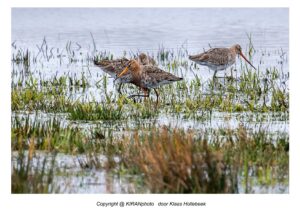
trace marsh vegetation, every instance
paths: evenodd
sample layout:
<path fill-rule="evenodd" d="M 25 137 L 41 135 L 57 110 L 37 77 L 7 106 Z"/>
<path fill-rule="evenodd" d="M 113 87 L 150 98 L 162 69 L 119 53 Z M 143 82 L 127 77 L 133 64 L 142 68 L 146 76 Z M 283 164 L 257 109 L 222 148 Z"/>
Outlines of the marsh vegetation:
<path fill-rule="evenodd" d="M 288 132 L 289 112 L 289 73 L 282 66 L 287 63 L 286 52 L 279 50 L 271 52 L 255 49 L 250 39 L 245 52 L 250 59 L 255 56 L 263 63 L 266 56 L 276 57 L 278 61 L 272 67 L 254 70 L 238 60 L 235 66 L 225 72 L 223 77 L 216 80 L 201 78 L 202 68 L 188 60 L 188 50 L 183 46 L 177 49 L 165 49 L 162 45 L 157 52 L 151 54 L 161 68 L 176 75 L 182 76 L 185 80 L 164 86 L 159 89 L 160 99 L 158 106 L 154 108 L 155 94 L 151 94 L 149 99 L 127 99 L 129 95 L 139 91 L 135 86 L 127 84 L 122 87 L 122 94 L 118 94 L 112 79 L 92 64 L 93 60 L 107 58 L 112 59 L 117 57 L 109 52 L 85 52 L 73 49 L 71 41 L 66 44 L 65 49 L 49 46 L 45 38 L 36 52 L 18 47 L 18 43 L 12 43 L 11 106 L 12 193 L 67 193 L 71 192 L 148 193 L 283 193 L 289 192 L 289 136 Z M 124 52 L 124 56 L 131 58 L 135 57 L 136 53 Z M 55 64 L 59 70 L 51 68 L 50 64 Z"/>

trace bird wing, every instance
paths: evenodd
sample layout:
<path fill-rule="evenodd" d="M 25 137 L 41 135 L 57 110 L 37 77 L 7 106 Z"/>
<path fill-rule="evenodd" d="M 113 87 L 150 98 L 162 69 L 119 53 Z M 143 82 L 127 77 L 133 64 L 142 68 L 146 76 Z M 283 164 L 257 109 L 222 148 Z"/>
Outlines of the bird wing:
<path fill-rule="evenodd" d="M 127 63 L 129 60 L 125 58 L 121 58 L 123 59 L 110 60 L 106 60 L 108 59 L 98 61 L 94 61 L 94 64 L 99 67 L 104 71 L 110 74 L 111 75 L 113 75 L 121 73 L 122 70 L 126 67 Z"/>
<path fill-rule="evenodd" d="M 194 55 L 189 56 L 189 59 L 196 62 L 205 62 L 214 64 L 216 63 L 220 64 L 224 64 L 228 63 L 228 54 L 229 49 L 225 48 L 214 48 L 200 54 Z"/>
<path fill-rule="evenodd" d="M 153 80 L 160 81 L 175 81 L 182 80 L 182 78 L 176 76 L 170 73 L 163 70 L 156 66 L 146 65 L 147 66 L 143 66 L 143 70 L 142 70 L 144 74 L 148 77 L 152 78 Z"/>

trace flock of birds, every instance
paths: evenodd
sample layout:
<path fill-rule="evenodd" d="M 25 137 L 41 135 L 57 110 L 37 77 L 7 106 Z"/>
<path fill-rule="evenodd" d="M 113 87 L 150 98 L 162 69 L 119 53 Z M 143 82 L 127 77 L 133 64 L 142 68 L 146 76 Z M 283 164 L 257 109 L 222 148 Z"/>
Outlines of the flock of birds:
<path fill-rule="evenodd" d="M 137 94 L 129 96 L 129 98 L 140 97 L 149 97 L 150 89 L 154 89 L 156 96 L 156 103 L 158 103 L 159 94 L 157 88 L 162 85 L 169 84 L 173 82 L 183 80 L 183 78 L 174 75 L 159 68 L 157 64 L 154 59 L 150 57 L 143 53 L 140 53 L 136 58 L 128 60 L 127 58 L 123 58 L 114 60 L 108 60 L 106 59 L 98 61 L 95 59 L 94 64 L 99 67 L 120 83 L 118 90 L 120 92 L 121 85 L 125 83 L 131 83 L 137 86 L 143 90 L 144 95 Z M 256 69 L 244 55 L 243 55 L 241 46 L 237 44 L 229 48 L 213 48 L 209 50 L 199 54 L 195 55 L 190 55 L 189 59 L 198 64 L 205 66 L 214 71 L 213 77 L 215 78 L 218 71 L 224 70 L 235 63 L 237 54 L 239 55 L 256 70 Z"/>

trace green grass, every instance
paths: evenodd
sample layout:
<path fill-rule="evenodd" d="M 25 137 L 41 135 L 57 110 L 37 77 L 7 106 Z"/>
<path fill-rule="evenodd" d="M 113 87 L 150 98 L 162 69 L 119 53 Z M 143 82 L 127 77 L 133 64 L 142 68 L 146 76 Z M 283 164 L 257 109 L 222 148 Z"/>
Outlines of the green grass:
<path fill-rule="evenodd" d="M 237 184 L 240 178 L 246 192 L 251 192 L 254 185 L 264 186 L 270 188 L 278 184 L 288 184 L 289 176 L 289 139 L 287 133 L 271 133 L 264 130 L 254 131 L 241 126 L 236 129 L 208 129 L 200 131 L 191 129 L 187 131 L 179 128 L 158 127 L 154 125 L 142 125 L 131 131 L 124 131 L 121 136 L 111 130 L 107 131 L 100 128 L 92 130 L 86 130 L 66 125 L 62 125 L 61 121 L 54 119 L 42 122 L 28 118 L 21 120 L 16 117 L 12 122 L 12 151 L 19 151 L 20 156 L 27 150 L 33 157 L 35 149 L 51 153 L 61 152 L 74 155 L 84 154 L 86 159 L 80 158 L 78 161 L 83 170 L 90 169 L 103 169 L 116 175 L 142 175 L 138 180 L 136 185 L 143 183 L 152 193 L 235 193 L 239 191 Z M 26 165 L 24 160 L 24 168 L 14 169 L 16 176 L 20 176 L 16 185 L 18 190 L 22 190 L 22 177 L 26 181 Z M 105 162 L 99 160 L 99 154 L 107 157 Z M 36 169 L 43 169 L 42 161 Z M 26 159 L 21 157 L 18 159 Z"/>
<path fill-rule="evenodd" d="M 77 103 L 71 107 L 68 111 L 69 113 L 68 118 L 71 120 L 86 120 L 90 121 L 99 120 L 119 120 L 125 117 L 122 114 L 122 106 L 115 106 L 114 104 L 98 103 Z"/>
<path fill-rule="evenodd" d="M 112 59 L 117 57 L 107 51 L 92 53 L 72 50 L 76 44 L 70 41 L 66 45 L 66 50 L 50 47 L 45 38 L 36 53 L 15 46 L 12 55 L 11 109 L 12 113 L 11 139 L 12 151 L 19 151 L 17 157 L 19 165 L 12 168 L 12 193 L 38 193 L 57 192 L 53 185 L 54 167 L 45 168 L 48 161 L 42 160 L 35 166 L 33 165 L 34 151 L 39 150 L 50 153 L 60 152 L 73 155 L 85 155 L 79 161 L 83 171 L 90 169 L 103 169 L 113 175 L 124 175 L 139 176 L 134 185 L 143 185 L 153 193 L 238 193 L 237 182 L 241 183 L 245 193 L 251 193 L 254 186 L 271 188 L 278 184 L 289 185 L 289 135 L 285 133 L 275 133 L 262 130 L 256 131 L 241 126 L 237 129 L 226 129 L 184 130 L 179 124 L 177 129 L 158 125 L 156 120 L 172 117 L 180 121 L 190 121 L 194 124 L 210 124 L 215 112 L 223 114 L 221 121 L 225 122 L 227 115 L 240 114 L 240 121 L 253 123 L 268 122 L 272 123 L 273 119 L 287 123 L 289 119 L 289 74 L 283 72 L 277 63 L 263 71 L 260 67 L 256 72 L 242 63 L 235 65 L 241 76 L 221 79 L 204 81 L 201 75 L 200 67 L 187 59 L 188 51 L 184 46 L 176 50 L 160 47 L 158 51 L 152 54 L 161 68 L 176 75 L 182 76 L 191 69 L 194 73 L 194 78 L 159 87 L 160 98 L 157 107 L 155 103 L 155 96 L 152 90 L 150 99 L 137 98 L 133 100 L 125 97 L 140 92 L 134 85 L 125 85 L 122 90 L 123 95 L 119 95 L 116 91 L 109 91 L 112 80 L 98 70 L 96 78 L 92 77 L 93 59 Z M 49 76 L 43 72 L 43 67 L 52 63 L 67 66 L 71 72 Z M 250 59 L 261 52 L 254 47 L 249 34 L 249 43 L 245 53 Z M 73 68 L 83 67 L 80 73 L 71 74 Z M 129 57 L 136 54 L 124 51 L 124 56 Z M 99 154 L 107 157 L 105 162 L 99 160 Z M 40 118 L 39 113 L 45 114 L 46 119 Z M 264 55 L 269 52 L 262 52 L 262 61 Z"/>
<path fill-rule="evenodd" d="M 59 192 L 59 188 L 53 184 L 55 159 L 56 154 L 53 154 L 50 161 L 45 158 L 39 158 L 34 155 L 34 148 L 31 148 L 26 155 L 23 151 L 19 151 L 15 162 L 12 163 L 12 173 L 11 177 L 12 181 L 11 186 L 11 192 L 14 193 L 52 193 Z M 35 163 L 33 162 L 34 158 L 37 162 Z"/>
<path fill-rule="evenodd" d="M 11 132 L 12 150 L 28 150 L 30 147 L 30 143 L 34 144 L 34 148 L 38 150 L 42 150 L 50 152 L 54 152 L 56 151 L 68 153 L 84 153 L 87 149 L 95 147 L 93 142 L 88 142 L 88 136 L 81 130 L 78 128 L 68 126 L 64 128 L 60 120 L 54 119 L 42 122 L 37 120 L 31 121 L 28 115 L 23 121 L 18 118 L 13 119 L 12 124 Z"/>

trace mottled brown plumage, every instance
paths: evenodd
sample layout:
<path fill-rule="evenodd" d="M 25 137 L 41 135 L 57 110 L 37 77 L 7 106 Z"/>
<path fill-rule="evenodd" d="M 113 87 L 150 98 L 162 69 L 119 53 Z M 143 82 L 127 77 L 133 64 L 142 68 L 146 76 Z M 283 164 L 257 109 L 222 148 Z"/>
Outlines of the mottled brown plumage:
<path fill-rule="evenodd" d="M 110 60 L 106 59 L 98 61 L 96 59 L 94 62 L 95 65 L 101 68 L 104 72 L 108 73 L 111 77 L 116 78 L 119 73 L 126 67 L 127 63 L 129 60 L 126 58 L 122 58 L 120 59 Z"/>
<path fill-rule="evenodd" d="M 129 60 L 126 58 L 122 58 L 120 59 L 110 60 L 106 59 L 98 61 L 94 59 L 94 64 L 99 67 L 105 72 L 109 74 L 112 77 L 116 79 L 118 74 L 120 74 L 124 68 L 128 65 Z M 138 55 L 138 56 L 134 58 L 139 64 L 144 65 L 156 65 L 156 63 L 154 59 L 144 53 L 142 53 Z M 133 80 L 131 74 L 127 73 L 128 74 L 123 75 L 123 77 L 119 78 L 118 81 L 120 84 L 118 88 L 118 92 L 121 93 L 121 85 L 124 83 L 129 83 Z"/>
<path fill-rule="evenodd" d="M 120 58 L 122 59 L 109 60 L 105 59 L 100 61 L 94 60 L 94 64 L 99 67 L 105 72 L 109 74 L 111 77 L 116 78 L 118 74 L 120 74 L 122 71 L 127 65 L 129 61 L 127 58 Z M 154 59 L 148 56 L 144 53 L 140 53 L 137 58 L 136 56 L 134 59 L 140 64 L 143 65 L 156 65 L 156 63 Z M 119 79 L 119 82 L 124 83 L 128 83 L 131 81 L 130 76 L 130 74 L 127 74 L 126 78 L 125 76 Z"/>
<path fill-rule="evenodd" d="M 224 70 L 228 67 L 234 64 L 236 60 L 236 55 L 239 55 L 256 70 L 256 69 L 244 55 L 243 56 L 242 50 L 240 45 L 236 44 L 229 48 L 213 48 L 207 51 L 200 54 L 194 55 L 189 56 L 189 59 L 201 65 L 206 66 L 214 71 L 215 71 L 214 76 L 215 77 L 217 71 Z"/>
<path fill-rule="evenodd" d="M 156 89 L 158 87 L 162 85 L 168 84 L 173 82 L 182 80 L 183 78 L 178 77 L 170 73 L 166 72 L 162 70 L 156 66 L 150 65 L 141 65 L 135 60 L 130 60 L 127 67 L 118 75 L 118 78 L 122 78 L 126 73 L 129 73 L 132 77 L 132 81 L 130 82 L 141 88 L 145 93 L 145 95 L 131 95 L 130 98 L 137 96 L 148 97 L 149 97 L 149 92 L 151 88 L 153 88 L 156 94 L 157 98 L 157 103 L 158 101 L 158 93 Z"/>
<path fill-rule="evenodd" d="M 157 65 L 155 61 L 152 57 L 149 56 L 144 53 L 142 53 L 138 55 L 138 57 L 133 58 L 139 62 L 139 64 L 144 65 L 151 65 L 155 66 Z"/>

